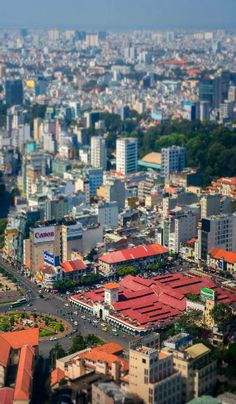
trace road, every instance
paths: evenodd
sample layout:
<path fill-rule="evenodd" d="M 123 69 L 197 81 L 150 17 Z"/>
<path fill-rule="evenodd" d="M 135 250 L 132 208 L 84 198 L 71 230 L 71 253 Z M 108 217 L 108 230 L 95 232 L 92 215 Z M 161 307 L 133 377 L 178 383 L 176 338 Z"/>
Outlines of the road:
<path fill-rule="evenodd" d="M 9 273 L 15 276 L 19 279 L 19 285 L 27 299 L 34 305 L 27 310 L 36 310 L 37 312 L 60 316 L 62 311 L 64 315 L 62 318 L 66 320 L 73 325 L 74 334 L 77 330 L 84 336 L 91 334 L 95 334 L 107 341 L 113 341 L 127 348 L 128 348 L 129 342 L 133 337 L 125 335 L 114 336 L 111 331 L 108 324 L 108 332 L 102 332 L 101 320 L 97 326 L 87 320 L 94 319 L 94 317 L 87 315 L 83 313 L 83 316 L 86 316 L 86 320 L 81 319 L 81 313 L 74 307 L 68 306 L 66 296 L 63 298 L 57 295 L 50 293 L 46 294 L 46 299 L 40 298 L 38 292 L 39 290 L 37 286 L 24 276 L 11 265 L 3 259 L 0 254 L 0 267 Z M 40 341 L 40 353 L 44 358 L 48 357 L 50 351 L 55 344 L 55 341 L 46 340 L 48 341 Z M 71 345 L 72 336 L 68 334 L 68 336 L 59 340 L 64 349 L 67 350 Z M 9 308 L 10 304 L 0 306 L 0 312 L 6 312 Z M 74 325 L 75 320 L 79 325 Z M 26 306 L 22 306 L 22 308 Z"/>

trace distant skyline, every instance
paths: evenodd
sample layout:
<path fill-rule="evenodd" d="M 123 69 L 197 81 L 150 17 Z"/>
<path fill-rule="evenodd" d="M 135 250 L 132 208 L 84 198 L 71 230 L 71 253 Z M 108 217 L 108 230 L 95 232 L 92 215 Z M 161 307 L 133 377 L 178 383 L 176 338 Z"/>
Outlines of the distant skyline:
<path fill-rule="evenodd" d="M 200 29 L 235 28 L 236 0 L 42 0 L 38 1 L 32 0 L 2 0 L 0 16 L 0 28 L 16 28 L 25 26 L 31 28 L 44 28 L 55 27 L 62 28 L 71 27 L 79 29 L 108 29 L 112 30 L 131 29 Z"/>

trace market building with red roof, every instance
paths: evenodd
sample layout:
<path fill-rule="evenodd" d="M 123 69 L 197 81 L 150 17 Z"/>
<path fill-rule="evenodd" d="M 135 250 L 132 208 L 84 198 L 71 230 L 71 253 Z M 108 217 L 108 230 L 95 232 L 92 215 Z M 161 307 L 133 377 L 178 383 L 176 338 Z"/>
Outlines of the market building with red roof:
<path fill-rule="evenodd" d="M 236 296 L 229 292 L 216 287 L 215 283 L 208 277 L 188 276 L 179 273 L 154 276 L 152 279 L 146 279 L 136 276 L 128 275 L 120 282 L 116 288 L 109 288 L 109 284 L 97 289 L 85 292 L 70 297 L 71 302 L 83 311 L 91 313 L 96 317 L 101 318 L 117 328 L 132 335 L 142 335 L 153 328 L 157 329 L 172 322 L 175 322 L 177 318 L 182 312 L 186 310 L 187 294 L 193 294 L 200 295 L 202 287 L 215 290 L 218 302 L 231 303 L 236 302 Z"/>
<path fill-rule="evenodd" d="M 129 248 L 112 252 L 104 255 L 99 258 L 99 271 L 104 275 L 110 275 L 114 273 L 120 267 L 124 265 L 129 265 L 133 266 L 144 267 L 149 264 L 161 259 L 167 257 L 168 253 L 168 249 L 158 244 L 153 244 L 149 245 L 144 245 L 132 248 Z"/>

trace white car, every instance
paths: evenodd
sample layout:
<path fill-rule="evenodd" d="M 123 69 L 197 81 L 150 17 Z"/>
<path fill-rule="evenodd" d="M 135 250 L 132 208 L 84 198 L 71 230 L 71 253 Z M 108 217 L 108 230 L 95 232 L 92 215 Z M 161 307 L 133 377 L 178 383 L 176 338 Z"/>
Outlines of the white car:
<path fill-rule="evenodd" d="M 63 306 L 68 307 L 69 307 L 69 304 L 67 303 Z"/>

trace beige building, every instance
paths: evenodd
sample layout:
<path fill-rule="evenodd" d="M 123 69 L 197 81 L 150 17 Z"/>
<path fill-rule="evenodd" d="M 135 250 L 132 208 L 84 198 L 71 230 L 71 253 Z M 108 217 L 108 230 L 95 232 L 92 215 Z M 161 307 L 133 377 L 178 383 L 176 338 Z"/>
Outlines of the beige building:
<path fill-rule="evenodd" d="M 201 201 L 200 199 L 201 211 L 201 218 L 205 218 L 209 217 L 213 215 L 217 215 L 220 213 L 221 209 L 221 196 L 218 194 L 214 195 L 208 195 L 202 196 Z"/>
<path fill-rule="evenodd" d="M 182 396 L 183 402 L 187 402 L 202 395 L 207 394 L 212 392 L 216 384 L 216 361 L 213 360 L 211 356 L 211 350 L 201 343 L 198 343 L 187 348 L 180 350 L 175 349 L 165 348 L 166 352 L 172 353 L 173 355 L 174 368 L 181 374 L 182 384 Z"/>
<path fill-rule="evenodd" d="M 132 393 L 137 395 L 144 400 L 144 403 L 157 404 L 175 403 L 182 404 L 181 383 L 180 373 L 173 368 L 173 357 L 172 353 L 162 351 L 158 351 L 154 345 L 150 343 L 148 348 L 145 344 L 145 340 L 141 339 L 131 344 L 129 352 L 129 391 Z"/>
<path fill-rule="evenodd" d="M 44 252 L 46 251 L 56 256 L 62 257 L 61 234 L 61 226 L 51 225 L 48 226 L 44 225 L 33 228 L 30 230 L 29 245 L 30 256 L 29 259 L 29 266 L 31 271 L 35 272 L 39 270 L 41 265 L 44 261 Z M 24 261 L 26 261 L 25 258 L 24 256 Z"/>

